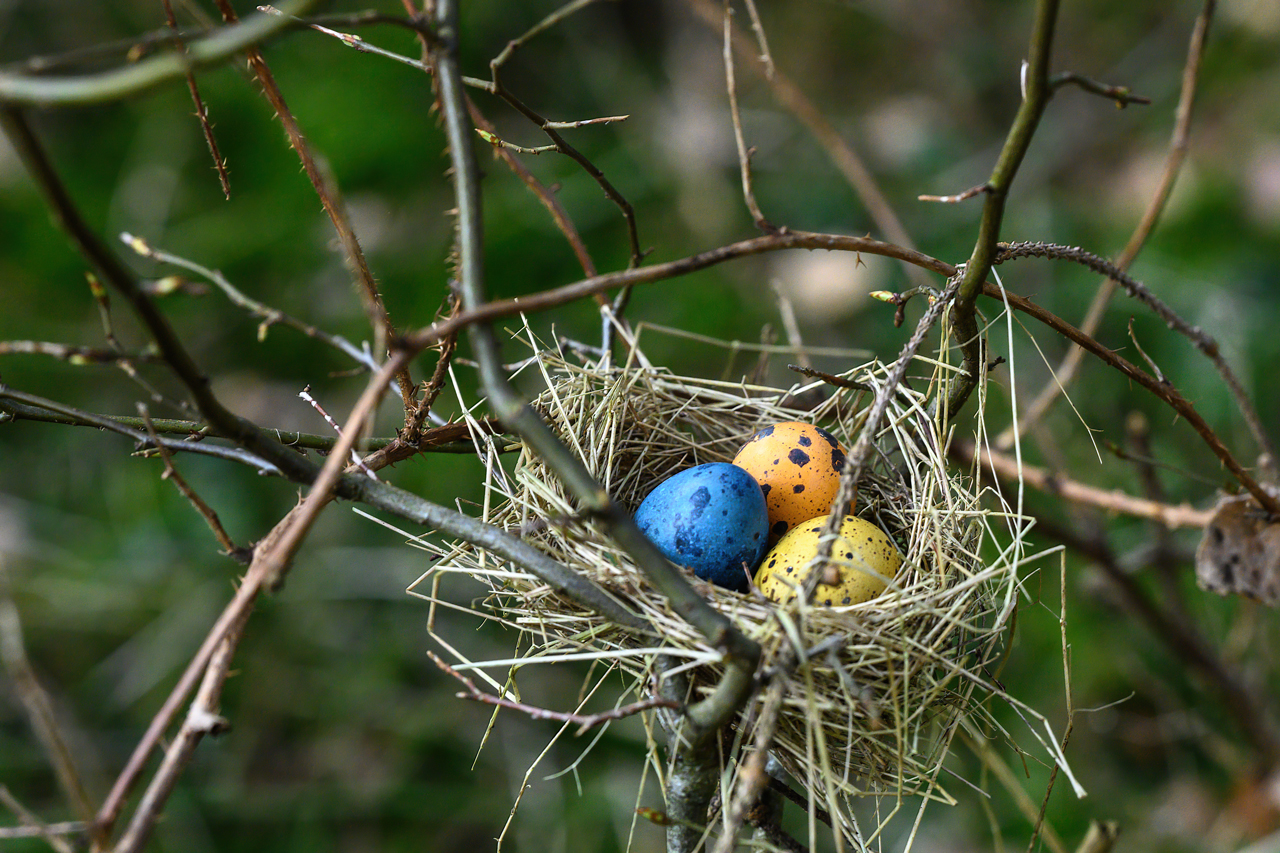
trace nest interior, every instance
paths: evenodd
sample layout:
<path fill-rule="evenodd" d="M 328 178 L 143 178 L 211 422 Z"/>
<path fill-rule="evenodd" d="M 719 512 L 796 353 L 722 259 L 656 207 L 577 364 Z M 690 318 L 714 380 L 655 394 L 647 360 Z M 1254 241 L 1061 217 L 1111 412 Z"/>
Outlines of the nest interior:
<path fill-rule="evenodd" d="M 857 836 L 850 800 L 861 796 L 918 794 L 933 800 L 952 800 L 938 777 L 951 740 L 960 726 L 984 726 L 986 695 L 1015 599 L 1023 520 L 998 501 L 984 510 L 971 482 L 947 470 L 934 424 L 917 392 L 899 387 L 878 435 L 869 471 L 860 482 L 857 514 L 886 530 L 904 555 L 903 567 L 885 594 L 863 604 L 829 608 L 796 601 L 780 607 L 754 592 L 734 593 L 689 577 L 702 594 L 764 648 L 763 672 L 788 656 L 793 660 L 771 750 L 789 774 Z M 593 521 L 584 518 L 555 475 L 533 454 L 524 449 L 509 470 L 490 461 L 483 520 L 518 534 L 557 560 L 591 579 L 651 624 L 651 631 L 630 631 L 570 602 L 537 578 L 467 543 L 423 544 L 440 559 L 409 591 L 431 599 L 429 578 L 442 572 L 465 573 L 488 587 L 483 615 L 518 628 L 520 664 L 598 657 L 634 677 L 631 690 L 640 698 L 650 695 L 660 658 L 692 676 L 695 690 L 708 690 L 722 670 L 721 654 L 671 609 L 667 601 Z M 632 510 L 663 479 L 694 464 L 730 460 L 755 431 L 777 421 L 800 420 L 824 426 L 851 448 L 872 392 L 885 381 L 884 367 L 874 362 L 844 374 L 859 387 L 837 388 L 816 409 L 791 408 L 799 392 L 675 376 L 660 368 L 577 366 L 551 351 L 532 359 L 546 385 L 533 404 L 614 498 Z M 750 738 L 762 698 L 742 714 L 739 736 Z"/>

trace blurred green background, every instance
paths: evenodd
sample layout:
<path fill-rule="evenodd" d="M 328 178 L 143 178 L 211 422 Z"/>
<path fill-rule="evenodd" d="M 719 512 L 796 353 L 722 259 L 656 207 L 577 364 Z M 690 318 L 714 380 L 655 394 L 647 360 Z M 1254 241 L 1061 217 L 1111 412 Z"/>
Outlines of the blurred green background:
<path fill-rule="evenodd" d="M 455 686 L 427 661 L 426 606 L 403 591 L 427 566 L 399 537 L 337 505 L 324 514 L 283 591 L 257 606 L 222 705 L 232 733 L 202 744 L 156 832 L 153 850 L 468 850 L 492 847 L 525 775 L 556 726 L 503 713 L 482 753 L 487 709 L 454 699 Z M 132 459 L 126 439 L 92 430 L 19 422 L 0 424 L 0 548 L 38 675 L 51 694 L 95 798 L 102 796 L 240 576 L 153 460 Z M 223 273 L 246 293 L 358 343 L 370 335 L 325 215 L 242 60 L 198 74 L 230 176 L 232 197 L 224 201 L 185 87 L 177 82 L 112 105 L 30 113 L 91 226 L 110 241 L 123 230 Z M 1027 2 L 760 1 L 774 61 L 861 154 L 920 250 L 955 263 L 970 254 L 981 204 L 921 204 L 917 195 L 955 193 L 986 180 L 1013 114 L 1034 4 Z M 532 108 L 561 121 L 627 113 L 626 122 L 565 132 L 634 206 L 647 263 L 670 260 L 756 234 L 742 200 L 718 34 L 678 2 L 597 2 L 531 41 L 509 64 L 503 81 Z M 1127 850 L 1236 850 L 1277 830 L 1277 802 L 1247 773 L 1255 757 L 1216 693 L 1134 617 L 1087 558 L 1066 558 L 1073 703 L 1079 713 L 1066 753 L 1090 797 L 1077 801 L 1059 781 L 1046 817 L 1073 849 L 1091 819 L 1120 820 Z M 1133 272 L 1191 321 L 1218 337 L 1276 437 L 1280 298 L 1280 5 L 1242 0 L 1220 5 L 1205 58 L 1190 153 L 1167 210 Z M 1070 88 L 1053 99 L 1014 187 L 1002 236 L 1075 245 L 1116 256 L 1156 187 L 1172 127 L 1195 2 L 1063 3 L 1053 67 L 1128 86 L 1153 104 L 1126 108 Z M 447 155 L 425 75 L 310 31 L 272 41 L 265 55 L 304 132 L 339 185 L 395 322 L 404 329 L 429 323 L 445 298 L 452 224 Z M 793 304 L 806 343 L 896 354 L 920 309 L 913 303 L 902 329 L 868 291 L 908 287 L 903 269 L 880 258 L 800 252 L 755 257 L 635 291 L 628 318 L 734 341 L 783 337 L 775 290 Z M 263 425 L 324 433 L 326 426 L 296 394 L 306 385 L 335 417 L 346 411 L 365 384 L 341 355 L 278 326 L 260 343 L 255 322 L 213 293 L 161 302 L 229 407 Z M 1141 492 L 1136 467 L 1105 452 L 1134 411 L 1146 415 L 1167 498 L 1207 507 L 1225 478 L 1213 458 L 1158 401 L 1090 362 L 1067 407 L 1059 405 L 1025 449 L 1030 460 L 1094 484 Z M 79 259 L 54 224 L 12 152 L 0 141 L 0 338 L 103 345 L 102 328 Z M 573 764 L 590 739 L 563 737 L 535 769 L 503 849 L 609 851 L 627 847 L 645 746 L 639 725 L 614 725 L 571 774 L 547 778 Z M 739 92 L 759 203 L 771 222 L 795 228 L 883 236 L 824 151 L 749 68 L 739 64 Z M 495 297 L 521 296 L 583 277 L 541 204 L 484 149 L 488 282 Z M 9 63 L 133 37 L 164 25 L 157 0 L 0 2 L 0 61 Z M 1186 561 L 1170 561 L 1172 584 L 1142 570 L 1135 579 L 1162 605 L 1178 604 L 1232 670 L 1268 703 L 1277 695 L 1276 620 L 1271 610 L 1198 592 Z M 1097 337 L 1137 362 L 1126 328 L 1246 463 L 1257 453 L 1210 365 L 1134 303 L 1118 297 Z M 1063 729 L 1057 555 L 1027 567 L 1029 594 L 1003 684 Z M 927 811 L 916 849 L 959 851 L 1025 848 L 1031 829 L 1011 797 L 960 747 L 950 767 L 992 791 Z M 178 466 L 242 545 L 260 538 L 298 498 L 295 487 L 222 462 L 184 456 Z M 0 358 L 4 384 L 97 412 L 133 415 L 141 390 L 117 369 L 14 354 Z M 624 219 L 595 183 L 568 159 L 549 154 L 521 158 L 559 196 L 603 272 L 627 265 Z M 0 783 L 47 820 L 72 819 L 9 683 L 0 680 Z M 556 2 L 463 3 L 463 73 L 485 78 L 490 57 L 557 7 Z M 1012 354 L 1000 329 L 991 348 L 1017 365 L 996 371 L 990 414 L 1002 427 L 1013 385 L 1025 406 L 1066 350 L 1045 329 L 1018 327 Z M 1080 268 L 1024 260 L 999 269 L 1007 286 L 1077 323 L 1099 280 Z M 475 506 L 483 468 L 469 456 L 428 454 L 386 472 L 393 482 L 447 505 Z M 736 376 L 756 369 L 756 359 L 648 330 L 643 340 L 649 358 L 683 373 Z M 1122 556 L 1154 540 L 1149 524 L 1085 512 L 1033 494 L 1028 507 L 1057 524 L 1104 531 Z M 595 342 L 599 315 L 588 301 L 530 319 L 539 335 Z M 504 657 L 513 636 L 445 614 L 435 628 L 477 656 Z M 472 96 L 504 138 L 527 147 L 546 143 L 531 123 L 487 94 Z M 473 370 L 463 362 L 437 410 L 446 417 L 476 398 Z M 417 58 L 413 34 L 393 26 L 360 30 L 373 44 Z M 1004 750 L 1038 809 L 1047 770 Z M 574 696 L 582 673 L 547 674 L 548 704 Z M 388 1 L 328 4 L 327 12 L 404 11 Z M 120 305 L 115 330 L 127 347 L 146 343 Z M 661 850 L 661 829 L 637 826 L 634 849 Z M 213 14 L 208 3 L 175 4 L 184 23 Z M 377 429 L 385 436 L 400 423 L 394 402 L 385 405 Z M 892 824 L 883 848 L 903 847 L 910 821 Z M 1197 541 L 1195 530 L 1175 535 L 1172 549 L 1185 557 Z M 765 377 L 786 386 L 785 359 L 773 359 Z M 162 369 L 143 369 L 162 390 L 176 390 Z M 817 365 L 837 371 L 857 362 L 825 357 Z M 128 258 L 146 276 L 174 271 Z M 641 804 L 662 805 L 651 778 Z M 463 603 L 480 589 L 458 584 Z"/>

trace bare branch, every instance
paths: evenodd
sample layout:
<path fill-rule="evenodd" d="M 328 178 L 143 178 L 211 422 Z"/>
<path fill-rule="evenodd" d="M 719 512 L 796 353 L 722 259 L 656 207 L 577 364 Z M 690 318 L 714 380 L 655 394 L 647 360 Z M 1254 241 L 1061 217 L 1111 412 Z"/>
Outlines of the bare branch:
<path fill-rule="evenodd" d="M 94 427 L 111 431 L 129 437 L 144 447 L 152 445 L 151 437 L 144 432 L 146 423 L 137 418 L 139 429 L 128 427 L 116 420 L 91 413 L 33 395 L 18 391 L 0 383 L 0 414 L 8 413 L 15 419 L 36 420 Z M 279 474 L 281 470 L 269 461 L 241 448 L 166 439 L 160 440 L 172 451 L 195 453 L 225 459 L 251 466 L 260 473 Z M 53 413 L 54 417 L 42 417 L 32 409 Z"/>
<path fill-rule="evenodd" d="M 1216 7 L 1216 0 L 1206 0 L 1194 26 L 1183 71 L 1181 95 L 1176 109 L 1174 126 L 1160 181 L 1141 218 L 1116 262 L 1118 269 L 1127 269 L 1138 255 L 1156 224 L 1165 207 L 1188 150 L 1192 115 L 1200 68 L 1211 21 Z M 1004 450 L 1012 446 L 1014 429 L 1022 436 L 1042 419 L 1062 392 L 1074 379 L 1083 360 L 1085 350 L 1073 346 L 1054 373 L 1058 381 L 1047 385 L 1038 397 L 1025 410 L 1018 424 L 1006 429 L 997 439 L 997 446 Z M 1095 335 L 1116 288 L 1116 282 L 1108 278 L 1097 290 L 1080 328 L 1087 335 Z"/>
<path fill-rule="evenodd" d="M 1021 482 L 1026 486 L 1069 501 L 1107 511 L 1152 520 L 1167 529 L 1203 527 L 1212 517 L 1213 509 L 1199 510 L 1185 503 L 1176 505 L 1133 496 L 1119 490 L 1107 490 L 1081 483 L 1066 476 L 1024 463 L 1020 464 L 1011 456 L 985 448 L 977 451 L 973 443 L 956 439 L 948 447 L 949 452 L 956 461 L 966 465 L 976 465 L 981 471 L 994 473 L 999 479 L 1007 483 Z"/>
<path fill-rule="evenodd" d="M 985 200 L 978 236 L 972 253 L 965 266 L 956 300 L 954 323 L 963 358 L 963 372 L 952 386 L 946 409 L 948 416 L 954 417 L 964 405 L 982 376 L 983 346 L 975 315 L 975 304 L 995 258 L 1007 196 L 1051 95 L 1048 80 L 1048 69 L 1059 0 L 1037 0 L 1035 20 L 1030 40 L 1028 59 L 1022 67 L 1023 97 L 996 164 L 985 185 Z"/>
<path fill-rule="evenodd" d="M 159 360 L 155 352 L 122 352 L 115 349 L 100 349 L 88 346 L 48 342 L 16 340 L 18 341 L 0 341 L 0 355 L 19 354 L 32 354 L 49 356 L 77 366 L 93 364 L 109 364 L 123 362 L 155 362 Z"/>
<path fill-rule="evenodd" d="M 164 759 L 143 796 L 131 820 L 113 849 L 113 853 L 135 853 L 145 847 L 167 801 L 182 773 L 190 762 L 198 745 L 205 735 L 216 735 L 225 731 L 229 724 L 218 713 L 219 698 L 248 616 L 248 611 L 229 628 L 209 660 L 200 688 L 181 727 L 165 752 Z"/>

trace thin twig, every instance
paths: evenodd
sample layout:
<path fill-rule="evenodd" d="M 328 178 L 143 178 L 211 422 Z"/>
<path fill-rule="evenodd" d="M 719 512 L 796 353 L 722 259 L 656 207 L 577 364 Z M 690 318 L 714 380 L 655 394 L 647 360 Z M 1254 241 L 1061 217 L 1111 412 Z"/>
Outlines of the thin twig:
<path fill-rule="evenodd" d="M 159 358 L 155 352 L 122 352 L 115 349 L 102 349 L 80 345 L 33 341 L 18 340 L 14 341 L 0 341 L 0 355 L 19 354 L 29 354 L 50 356 L 76 366 L 95 364 L 109 364 L 123 362 L 158 362 Z"/>
<path fill-rule="evenodd" d="M 751 22 L 751 27 L 756 37 L 760 53 L 758 57 L 763 66 L 766 80 L 771 80 L 776 73 L 776 68 L 759 13 L 754 0 L 744 0 Z"/>
<path fill-rule="evenodd" d="M 342 437 L 342 429 L 323 407 L 310 393 L 310 386 L 308 385 L 297 395 L 308 403 L 326 422 L 338 436 Z M 374 472 L 365 465 L 354 446 L 350 452 L 351 462 L 368 476 L 376 478 Z"/>
<path fill-rule="evenodd" d="M 754 195 L 751 174 L 751 157 L 755 148 L 748 149 L 745 141 L 737 95 L 736 79 L 734 69 L 734 54 L 732 44 L 732 13 L 731 0 L 724 0 L 723 49 L 723 59 L 726 77 L 726 89 L 728 96 L 733 130 L 737 148 L 743 195 L 746 206 L 756 225 L 760 230 L 771 233 L 778 229 L 763 216 Z"/>
<path fill-rule="evenodd" d="M 169 480 L 188 501 L 207 524 L 225 553 L 234 557 L 241 562 L 248 563 L 251 551 L 237 547 L 223 526 L 217 513 L 194 491 L 177 470 L 173 463 L 171 452 L 155 431 L 146 406 L 139 403 L 138 411 L 146 426 L 147 432 L 163 461 L 164 469 L 160 479 Z"/>
<path fill-rule="evenodd" d="M 1135 260 L 1158 221 L 1167 203 L 1188 150 L 1194 102 L 1205 45 L 1217 0 L 1205 0 L 1192 32 L 1182 76 L 1182 87 L 1168 150 L 1160 180 L 1140 220 L 1116 262 L 1118 269 L 1127 269 Z M 1015 429 L 1022 436 L 1041 420 L 1077 374 L 1085 353 L 1081 347 L 1072 346 L 1054 373 L 1057 381 L 1048 383 L 1038 396 L 1025 410 L 1018 424 L 1012 425 L 998 436 L 995 444 L 1003 450 L 1013 445 Z M 1116 288 L 1116 282 L 1109 279 L 1099 286 L 1080 327 L 1085 335 L 1095 335 Z"/>
<path fill-rule="evenodd" d="M 1049 84 L 1050 90 L 1056 90 L 1066 85 L 1074 85 L 1088 92 L 1113 100 L 1117 107 L 1123 109 L 1130 104 L 1151 105 L 1151 99 L 1132 94 L 1128 87 L 1101 83 L 1074 72 L 1062 72 L 1050 78 Z"/>
<path fill-rule="evenodd" d="M 809 367 L 801 365 L 786 365 L 789 369 L 809 378 L 818 379 L 834 387 L 864 391 L 873 390 L 869 385 L 842 377 Z"/>
<path fill-rule="evenodd" d="M 0 838 L 41 838 L 53 848 L 56 853 L 76 853 L 76 848 L 61 836 L 77 830 L 58 831 L 63 827 L 79 827 L 79 831 L 84 832 L 84 824 L 80 822 L 56 824 L 46 824 L 17 800 L 5 785 L 0 785 L 0 803 L 14 813 L 24 825 L 20 827 L 6 828 L 0 831 Z"/>
<path fill-rule="evenodd" d="M 1127 328 L 1129 338 L 1138 353 L 1147 364 L 1155 378 L 1163 384 L 1171 384 L 1154 361 L 1143 348 L 1137 339 L 1134 329 L 1134 318 L 1130 316 Z"/>
<path fill-rule="evenodd" d="M 57 721 L 49 695 L 40 684 L 26 652 L 20 615 L 12 596 L 7 566 L 0 554 L 0 658 L 14 687 L 14 691 L 26 712 L 29 723 L 51 766 L 63 794 L 74 810 L 85 822 L 92 819 L 93 809 L 74 756 Z"/>
<path fill-rule="evenodd" d="M 366 351 L 356 346 L 341 336 L 332 334 L 252 298 L 235 287 L 222 273 L 185 258 L 156 248 L 143 238 L 123 231 L 119 236 L 120 240 L 138 255 L 160 263 L 176 266 L 198 274 L 214 285 L 235 305 L 261 320 L 258 329 L 258 340 L 263 342 L 270 327 L 277 324 L 286 326 L 336 349 L 348 356 L 366 370 L 375 372 L 379 367 L 378 362 Z"/>
<path fill-rule="evenodd" d="M 985 183 L 970 188 L 960 193 L 952 195 L 919 195 L 917 200 L 928 202 L 951 204 L 959 203 L 979 195 L 989 190 L 989 185 Z"/>
<path fill-rule="evenodd" d="M 625 718 L 656 708 L 678 710 L 683 707 L 681 703 L 663 698 L 650 698 L 606 711 L 588 715 L 554 711 L 530 705 L 487 693 L 477 688 L 473 681 L 449 665 L 436 654 L 428 649 L 427 654 L 437 667 L 463 684 L 466 690 L 456 694 L 457 698 L 467 699 L 523 713 L 535 720 L 551 719 L 578 725 L 577 735 L 580 735 L 604 723 Z"/>
<path fill-rule="evenodd" d="M 97 306 L 105 340 L 112 349 L 119 353 L 124 353 L 125 349 L 116 335 L 110 309 L 110 303 L 107 291 L 91 272 L 85 275 L 92 296 Z M 151 383 L 141 376 L 130 359 L 122 358 L 114 362 L 132 381 L 146 392 L 153 403 L 170 406 L 191 413 L 192 409 L 186 401 L 169 400 Z"/>
<path fill-rule="evenodd" d="M 744 63 L 762 74 L 779 104 L 796 118 L 811 134 L 862 202 L 877 229 L 887 241 L 909 249 L 913 248 L 913 242 L 862 159 L 826 116 L 793 81 L 776 68 L 771 57 L 760 58 L 756 47 L 762 47 L 759 32 L 756 42 L 735 28 L 733 35 L 733 49 Z M 723 15 L 714 0 L 688 0 L 690 7 L 718 35 L 723 23 Z M 918 285 L 927 279 L 912 266 L 906 266 L 907 275 Z"/>
<path fill-rule="evenodd" d="M 502 139 L 492 132 L 478 128 L 476 132 L 483 140 L 496 147 L 503 148 L 513 152 L 534 155 L 555 152 L 559 150 L 554 144 L 544 146 L 532 147 L 521 146 Z"/>

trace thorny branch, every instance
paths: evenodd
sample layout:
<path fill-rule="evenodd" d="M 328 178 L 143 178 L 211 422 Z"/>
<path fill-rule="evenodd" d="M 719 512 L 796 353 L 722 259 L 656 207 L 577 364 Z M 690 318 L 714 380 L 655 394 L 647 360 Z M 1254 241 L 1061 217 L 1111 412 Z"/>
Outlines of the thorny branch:
<path fill-rule="evenodd" d="M 1172 329 L 1190 340 L 1195 347 L 1210 360 L 1224 380 L 1261 452 L 1275 457 L 1274 448 L 1258 413 L 1238 377 L 1223 356 L 1216 340 L 1197 326 L 1192 326 L 1145 286 L 1116 265 L 1098 256 L 1078 248 L 1038 242 L 998 243 L 998 253 L 993 263 L 997 264 L 1023 257 L 1042 257 L 1067 260 L 1084 266 L 1123 286 L 1129 295 L 1146 306 Z"/>
<path fill-rule="evenodd" d="M 387 312 L 380 292 L 332 178 L 323 173 L 260 50 L 254 45 L 247 52 L 250 67 L 262 88 L 263 94 L 282 123 L 291 146 L 297 154 L 322 206 L 329 217 L 342 247 L 345 262 L 354 278 L 375 337 L 375 351 L 381 356 L 397 334 Z M 406 369 L 396 376 L 405 410 L 412 409 L 412 381 Z M 226 22 L 233 24 L 239 19 L 229 0 L 214 0 Z"/>
<path fill-rule="evenodd" d="M 229 177 L 225 160 L 221 153 L 209 119 L 206 105 L 200 94 L 194 71 L 188 70 L 185 75 L 188 88 L 195 110 L 195 115 L 200 124 L 208 149 L 218 175 L 220 184 L 225 198 L 230 199 L 230 190 Z M 176 17 L 174 13 L 171 0 L 162 0 L 167 25 L 173 33 L 174 44 L 179 52 L 183 52 L 184 48 Z"/>

